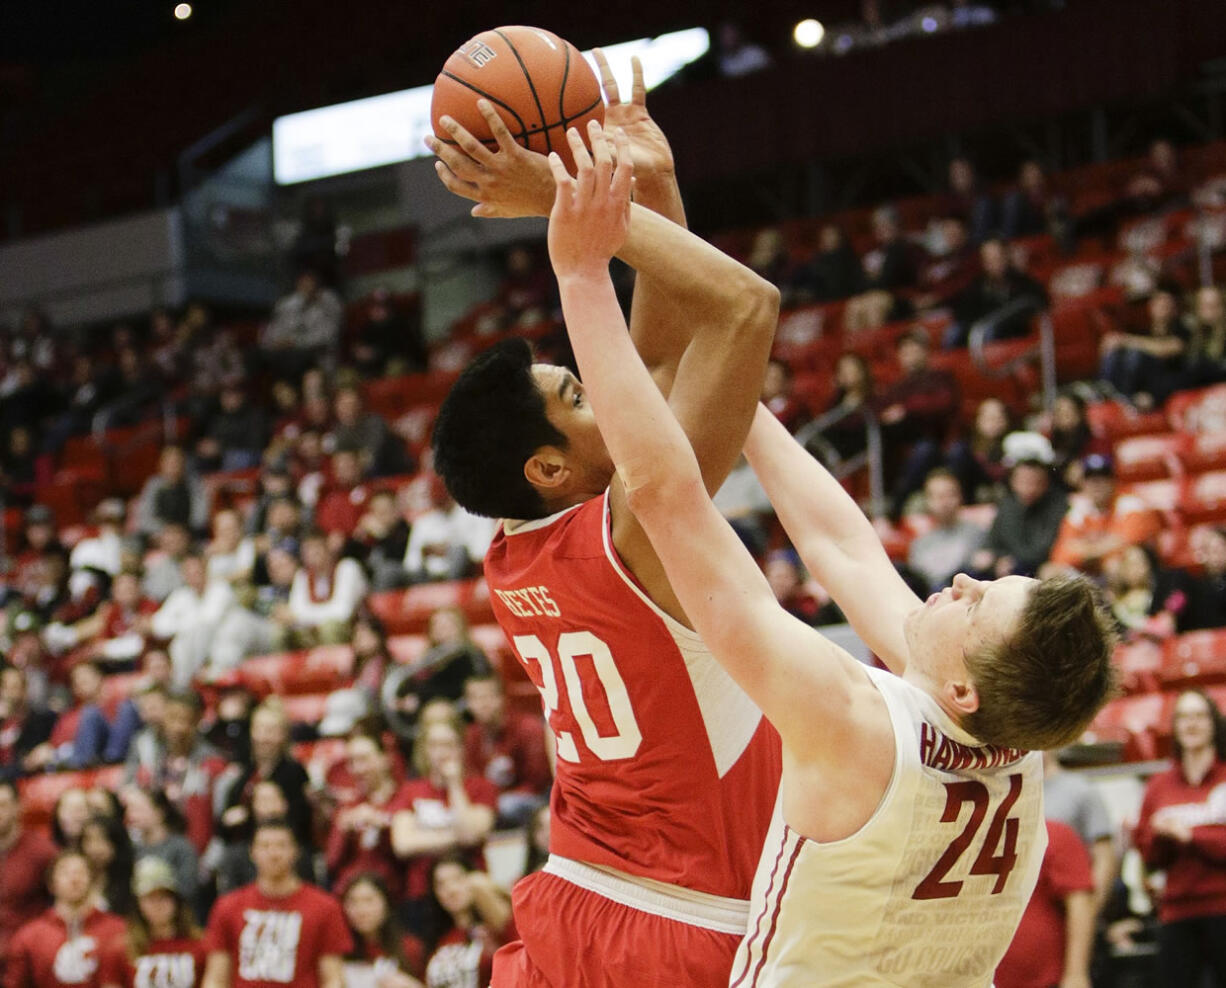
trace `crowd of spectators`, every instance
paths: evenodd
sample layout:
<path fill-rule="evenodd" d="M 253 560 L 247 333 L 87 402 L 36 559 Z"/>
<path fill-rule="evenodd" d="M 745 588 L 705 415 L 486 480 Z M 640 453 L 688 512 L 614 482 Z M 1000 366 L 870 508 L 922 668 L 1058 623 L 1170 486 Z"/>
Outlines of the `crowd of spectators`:
<path fill-rule="evenodd" d="M 367 380 L 426 369 L 426 350 L 419 328 L 386 292 L 375 292 L 345 332 L 345 308 L 336 292 L 307 270 L 248 346 L 233 326 L 216 326 L 204 306 L 152 313 L 146 329 L 119 325 L 101 342 L 58 335 L 39 317 L 2 341 L 3 502 L 21 510 L 2 589 L 4 654 L 0 682 L 0 984 L 131 984 L 144 984 L 229 984 L 258 972 L 287 983 L 395 986 L 453 985 L 487 974 L 493 949 L 513 934 L 508 895 L 485 871 L 484 847 L 491 834 L 523 833 L 537 868 L 551 776 L 542 719 L 508 705 L 503 682 L 456 608 L 442 607 L 428 621 L 426 648 L 413 662 L 396 661 L 370 594 L 476 575 L 494 524 L 458 509 L 401 433 L 365 402 Z M 63 451 L 76 438 L 152 421 L 184 426 L 163 444 L 151 473 L 129 499 L 111 494 L 94 504 L 83 524 L 65 524 L 38 496 L 68 462 Z M 262 696 L 238 673 L 251 655 L 345 645 L 354 659 L 314 723 L 296 722 L 278 696 Z M 292 942 L 270 925 L 255 953 L 238 945 L 245 902 L 283 911 L 286 895 L 315 928 Z M 21 812 L 20 784 L 59 771 L 73 773 L 45 828 Z M 524 256 L 503 304 L 536 305 L 530 283 L 541 278 Z M 334 738 L 341 747 L 321 764 L 300 760 L 298 744 Z M 226 980 L 210 981 L 222 952 L 234 953 Z M 241 479 L 254 492 L 237 498 L 217 478 Z"/>
<path fill-rule="evenodd" d="M 304 964 L 379 988 L 452 984 L 460 972 L 486 971 L 493 948 L 514 933 L 508 897 L 485 869 L 490 836 L 517 829 L 540 866 L 551 776 L 542 719 L 508 705 L 504 682 L 455 607 L 438 608 L 412 661 L 397 658 L 371 596 L 421 584 L 475 578 L 494 524 L 459 509 L 431 471 L 420 433 L 372 408 L 371 385 L 383 376 L 452 369 L 459 356 L 506 332 L 525 332 L 565 357 L 552 285 L 534 249 L 509 251 L 504 284 L 443 346 L 427 347 L 408 311 L 382 291 L 351 312 L 325 278 L 306 270 L 256 334 L 215 320 L 203 305 L 151 313 L 146 327 L 118 325 L 99 342 L 59 335 L 37 314 L 2 342 L 0 484 L 6 506 L 22 509 L 3 588 L 5 662 L 0 667 L 0 955 L 7 949 L 6 984 L 26 986 L 36 965 L 65 961 L 121 985 L 146 954 L 206 962 L 235 946 L 236 912 L 300 894 L 318 936 L 297 954 L 272 932 L 252 971 Z M 981 182 L 968 159 L 955 159 L 925 229 L 907 230 L 897 208 L 878 207 L 864 250 L 835 224 L 818 229 L 814 250 L 796 252 L 776 229 L 760 232 L 748 261 L 782 288 L 788 306 L 834 304 L 845 341 L 887 333 L 874 361 L 853 347 L 834 357 L 829 400 L 812 404 L 785 355 L 770 363 L 762 401 L 832 464 L 868 454 L 869 422 L 879 425 L 886 485 L 882 526 L 905 540 L 896 558 L 919 594 L 942 590 L 960 570 L 988 577 L 1079 569 L 1100 581 L 1125 638 L 1153 640 L 1226 623 L 1226 529 L 1206 529 L 1193 567 L 1170 566 L 1156 550 L 1160 515 L 1117 484 L 1111 452 L 1089 429 L 1086 400 L 1121 399 L 1134 411 L 1159 407 L 1178 391 L 1226 380 L 1226 312 L 1219 287 L 1156 283 L 1103 334 L 1098 378 L 1062 390 L 1048 414 L 992 395 L 966 415 L 958 380 L 938 358 L 964 348 L 987 319 L 989 340 L 1022 338 L 1050 296 L 1016 239 L 1049 235 L 1061 251 L 1135 216 L 1181 206 L 1191 190 L 1160 141 L 1147 164 L 1111 204 L 1077 216 L 1033 161 L 1003 193 Z M 140 488 L 96 500 L 84 526 L 64 524 L 38 494 L 54 483 L 76 438 L 152 421 L 177 423 Z M 742 462 L 716 498 L 740 536 L 758 554 L 781 605 L 814 626 L 839 622 L 839 611 L 785 543 L 752 471 Z M 319 647 L 347 647 L 353 664 L 312 723 L 296 723 L 279 697 L 258 695 L 240 674 L 250 657 Z M 34 775 L 111 767 L 119 774 L 60 794 L 47 833 L 22 821 L 17 786 Z M 1053 902 L 1103 887 L 1075 866 L 1050 882 Z M 344 749 L 326 765 L 302 762 L 295 744 L 340 738 Z M 41 874 L 52 863 L 52 913 Z"/>

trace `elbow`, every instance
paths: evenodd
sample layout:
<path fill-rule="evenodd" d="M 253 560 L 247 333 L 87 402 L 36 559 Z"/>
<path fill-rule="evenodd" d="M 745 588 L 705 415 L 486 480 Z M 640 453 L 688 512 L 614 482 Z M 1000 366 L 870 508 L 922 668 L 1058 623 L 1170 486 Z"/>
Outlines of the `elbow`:
<path fill-rule="evenodd" d="M 781 297 L 779 288 L 751 271 L 745 270 L 744 285 L 738 286 L 737 298 L 740 309 L 737 320 L 742 332 L 749 332 L 765 340 L 768 346 L 773 340 L 778 324 Z"/>
<path fill-rule="evenodd" d="M 677 477 L 668 469 L 668 465 L 657 461 L 651 475 L 640 479 L 640 483 L 626 485 L 626 498 L 629 509 L 650 534 L 669 522 L 681 517 L 689 517 L 692 508 L 702 502 L 708 501 L 709 497 L 700 473 L 696 470 Z"/>

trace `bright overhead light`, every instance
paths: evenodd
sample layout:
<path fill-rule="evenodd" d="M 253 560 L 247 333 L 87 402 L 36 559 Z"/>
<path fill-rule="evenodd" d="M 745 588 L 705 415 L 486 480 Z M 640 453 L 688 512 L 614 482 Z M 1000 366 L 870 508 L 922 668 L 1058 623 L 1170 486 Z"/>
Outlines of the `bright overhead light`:
<path fill-rule="evenodd" d="M 183 2 L 176 5 L 174 9 L 174 14 L 175 18 L 182 21 L 192 17 L 193 9 L 190 3 Z"/>
<path fill-rule="evenodd" d="M 793 32 L 793 37 L 796 44 L 803 48 L 813 48 L 820 44 L 825 34 L 825 28 L 818 20 L 810 18 L 797 23 Z"/>

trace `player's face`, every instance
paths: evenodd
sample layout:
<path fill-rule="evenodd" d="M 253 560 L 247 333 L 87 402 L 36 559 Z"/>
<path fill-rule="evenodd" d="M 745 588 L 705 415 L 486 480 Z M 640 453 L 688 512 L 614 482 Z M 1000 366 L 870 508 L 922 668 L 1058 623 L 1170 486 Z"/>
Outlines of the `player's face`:
<path fill-rule="evenodd" d="M 905 632 L 912 661 L 934 678 L 943 681 L 966 680 L 965 657 L 989 644 L 1002 641 L 1014 632 L 1030 595 L 1038 581 L 1027 577 L 1011 576 L 992 581 L 980 581 L 959 573 L 949 588 L 930 596 L 924 604 L 910 613 L 906 619 Z"/>
<path fill-rule="evenodd" d="M 582 384 L 567 368 L 548 364 L 535 364 L 531 370 L 545 402 L 548 420 L 568 439 L 567 458 L 577 478 L 577 487 L 595 494 L 603 492 L 613 477 L 613 464 L 600 432 Z"/>

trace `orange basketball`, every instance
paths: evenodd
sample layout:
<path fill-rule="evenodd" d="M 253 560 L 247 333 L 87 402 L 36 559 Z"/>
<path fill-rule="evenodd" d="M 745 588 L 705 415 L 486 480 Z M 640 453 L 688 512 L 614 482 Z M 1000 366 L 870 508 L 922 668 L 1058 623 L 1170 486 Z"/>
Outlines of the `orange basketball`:
<path fill-rule="evenodd" d="M 573 161 L 565 136 L 567 128 L 576 127 L 585 139 L 589 120 L 604 121 L 604 106 L 600 86 L 592 68 L 573 45 L 549 31 L 533 27 L 508 26 L 482 32 L 464 44 L 447 60 L 435 83 L 432 99 L 432 123 L 437 138 L 447 143 L 454 143 L 439 122 L 442 115 L 449 115 L 489 147 L 496 148 L 492 135 L 475 102 L 484 97 L 494 105 L 518 144 L 541 153 L 556 151 L 573 174 Z"/>

